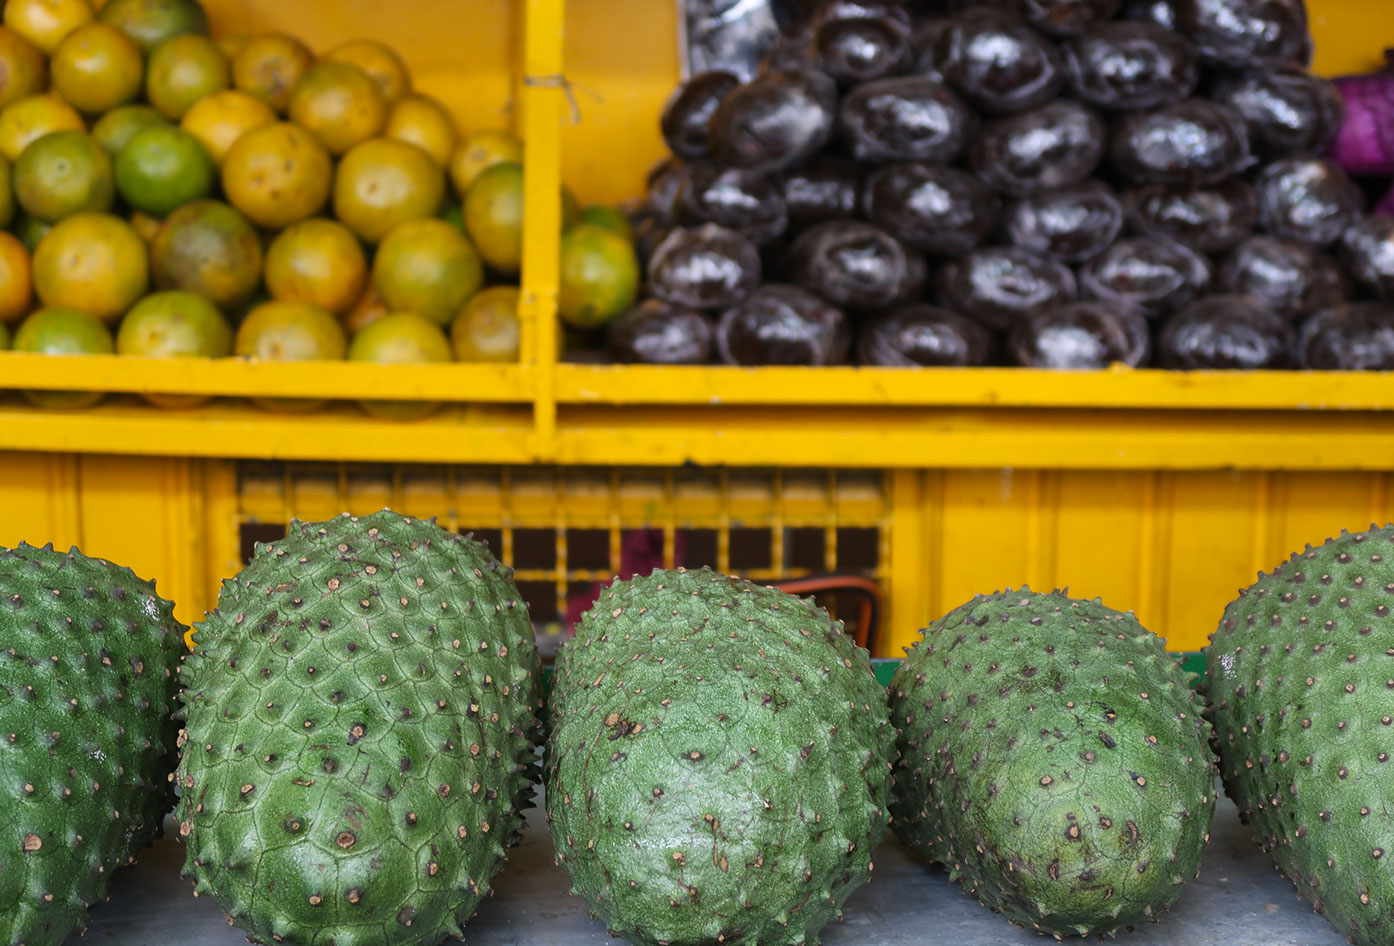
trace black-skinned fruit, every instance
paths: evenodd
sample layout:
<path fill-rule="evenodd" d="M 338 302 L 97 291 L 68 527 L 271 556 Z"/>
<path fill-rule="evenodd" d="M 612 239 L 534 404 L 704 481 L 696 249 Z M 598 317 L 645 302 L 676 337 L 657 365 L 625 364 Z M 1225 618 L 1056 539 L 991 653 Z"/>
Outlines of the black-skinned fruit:
<path fill-rule="evenodd" d="M 1306 0 L 1171 0 L 1176 16 L 1176 27 L 1196 44 L 1202 56 L 1210 63 L 1249 70 L 1303 60 L 1308 38 Z"/>
<path fill-rule="evenodd" d="M 872 855 L 887 825 L 894 732 L 868 657 L 820 607 L 791 595 L 706 571 L 663 571 L 614 583 L 579 621 L 575 638 L 563 646 L 554 676 L 546 801 L 558 862 L 607 928 L 638 946 L 736 946 L 816 944 L 823 926 L 839 916 L 848 896 L 871 878 Z"/>
<path fill-rule="evenodd" d="M 1344 115 L 1344 103 L 1338 88 L 1327 79 L 1313 75 L 1301 66 L 1289 65 L 1270 71 L 1237 73 L 1226 76 L 1216 82 L 1211 94 L 1214 99 L 1233 108 L 1243 116 L 1248 125 L 1254 150 L 1268 158 L 1325 153 L 1341 128 Z"/>
<path fill-rule="evenodd" d="M 1368 216 L 1353 222 L 1342 234 L 1340 244 L 1340 257 L 1346 268 L 1361 285 L 1385 302 L 1394 301 L 1394 218 L 1382 216 Z"/>
<path fill-rule="evenodd" d="M 916 304 L 869 318 L 858 327 L 857 359 L 860 364 L 896 367 L 957 367 L 989 364 L 995 352 L 994 338 L 982 325 L 959 314 L 935 306 Z"/>
<path fill-rule="evenodd" d="M 1394 934 L 1386 905 L 1394 903 L 1394 876 L 1389 869 L 1391 817 L 1388 807 L 1390 708 L 1390 590 L 1394 585 L 1394 526 L 1342 534 L 1318 547 L 1307 546 L 1273 571 L 1262 575 L 1226 608 L 1208 647 L 1205 684 L 1225 788 L 1259 841 L 1304 898 L 1357 946 L 1384 946 Z"/>
<path fill-rule="evenodd" d="M 1063 55 L 1070 89 L 1075 96 L 1089 105 L 1108 111 L 1124 111 L 1154 108 L 1177 103 L 1187 98 L 1197 86 L 1199 71 L 1194 47 L 1180 34 L 1154 24 L 1121 21 L 1100 25 L 1063 44 Z"/>
<path fill-rule="evenodd" d="M 1162 914 L 1198 871 L 1215 804 L 1214 767 L 1202 705 L 1163 643 L 1132 616 L 1092 602 L 1023 589 L 977 597 L 931 624 L 897 671 L 890 688 L 893 721 L 899 731 L 892 825 L 903 842 L 949 869 L 950 878 L 1017 925 L 1055 936 L 1102 936 Z"/>
<path fill-rule="evenodd" d="M 790 274 L 794 282 L 841 308 L 852 310 L 876 310 L 908 302 L 922 295 L 927 277 L 927 267 L 921 254 L 882 229 L 863 221 L 843 220 L 817 224 L 800 234 L 791 246 L 789 254 Z"/>
<path fill-rule="evenodd" d="M 807 71 L 767 72 L 727 92 L 713 111 L 708 122 L 708 151 L 714 160 L 727 167 L 758 171 L 777 171 L 805 161 L 825 146 L 833 134 L 837 111 L 837 90 L 827 76 Z"/>
<path fill-rule="evenodd" d="M 1065 264 L 1032 250 L 1012 246 L 981 248 L 947 263 L 940 269 L 937 277 L 936 298 L 941 306 L 970 317 L 991 329 L 1002 330 L 1009 328 L 1030 314 L 1074 301 L 1078 298 L 1077 282 L 1073 271 Z"/>
<path fill-rule="evenodd" d="M 1138 234 L 1166 237 L 1201 252 L 1212 253 L 1233 248 L 1253 234 L 1259 218 L 1257 189 L 1242 177 L 1232 177 L 1214 185 L 1196 186 L 1169 184 L 1144 184 L 1125 193 L 1129 224 Z"/>
<path fill-rule="evenodd" d="M 1135 182 L 1200 186 L 1220 183 L 1248 168 L 1253 162 L 1249 144 L 1249 132 L 1242 116 L 1234 109 L 1198 98 L 1191 98 L 1179 103 L 1148 111 L 1128 113 L 1113 126 L 1110 143 L 1110 161 L 1117 172 Z"/>
<path fill-rule="evenodd" d="M 1081 183 L 1093 173 L 1104 155 L 1106 133 L 1104 124 L 1095 112 L 1076 102 L 1061 100 L 986 124 L 971 148 L 969 160 L 974 173 L 1000 194 L 1025 197 Z"/>
<path fill-rule="evenodd" d="M 823 0 L 817 4 L 808 4 L 815 7 L 810 18 L 811 24 L 815 29 L 837 20 L 883 19 L 902 33 L 909 35 L 913 24 L 912 18 L 903 0 Z"/>
<path fill-rule="evenodd" d="M 8 788 L 4 795 L 5 842 L 0 857 L 0 938 L 13 945 L 58 946 L 74 932 L 86 928 L 87 907 L 106 898 L 111 876 L 156 836 L 174 798 L 168 778 L 174 767 L 176 679 L 184 628 L 172 617 L 172 605 L 128 569 L 72 551 L 64 553 L 23 544 L 0 552 L 0 645 L 4 666 L 0 703 L 0 726 L 9 734 L 0 767 Z"/>
<path fill-rule="evenodd" d="M 1099 254 L 1112 244 L 1122 230 L 1125 217 L 1122 203 L 1109 187 L 1101 181 L 1091 180 L 1080 184 L 1017 200 L 1007 206 L 1003 224 L 1004 231 L 1013 244 L 1067 262 L 1082 262 Z"/>
<path fill-rule="evenodd" d="M 742 233 L 758 245 L 763 245 L 783 234 L 787 226 L 787 213 L 781 181 L 772 174 L 736 168 L 723 168 L 707 161 L 686 166 L 677 204 L 678 222 L 688 225 L 714 223 Z"/>
<path fill-rule="evenodd" d="M 1008 361 L 1019 366 L 1067 370 L 1099 369 L 1117 363 L 1135 367 L 1145 364 L 1150 356 L 1151 342 L 1147 322 L 1135 309 L 1093 301 L 1084 301 L 1064 305 L 1028 316 L 1019 321 L 1007 336 L 1005 347 Z"/>
<path fill-rule="evenodd" d="M 873 173 L 866 180 L 863 199 L 868 219 L 910 244 L 929 254 L 951 256 L 966 252 L 981 244 L 997 228 L 1002 212 L 1000 200 L 987 185 L 971 174 L 955 168 L 918 162 L 887 165 Z"/>
<path fill-rule="evenodd" d="M 1176 30 L 1176 12 L 1173 0 L 1126 0 L 1119 19 L 1135 22 L 1153 23 L 1170 30 Z"/>
<path fill-rule="evenodd" d="M 694 76 L 678 87 L 666 102 L 660 120 L 660 128 L 666 144 L 675 155 L 688 160 L 702 159 L 708 156 L 708 127 L 711 117 L 725 96 L 740 86 L 740 81 L 734 74 L 718 71 L 709 71 Z"/>
<path fill-rule="evenodd" d="M 902 161 L 922 161 L 949 164 L 959 157 L 977 130 L 976 116 L 959 97 L 938 81 L 918 76 L 907 76 L 862 83 L 842 99 L 839 116 L 839 129 L 854 158 L 859 161 L 882 163 Z"/>
<path fill-rule="evenodd" d="M 941 82 L 948 83 L 939 68 L 938 45 L 941 36 L 953 21 L 947 17 L 924 17 L 916 24 L 911 36 L 911 48 L 913 59 L 911 72 L 915 75 Z"/>
<path fill-rule="evenodd" d="M 1325 158 L 1289 158 L 1276 161 L 1266 166 L 1256 179 L 1259 198 L 1260 219 L 1264 229 L 1275 236 L 1316 247 L 1326 247 L 1336 242 L 1351 224 L 1356 222 L 1364 208 L 1364 197 L 1359 188 L 1339 165 Z"/>
<path fill-rule="evenodd" d="M 1074 36 L 1112 19 L 1119 10 L 1119 0 L 1013 0 L 1012 5 L 1025 20 L 1037 29 L 1057 37 Z"/>
<path fill-rule="evenodd" d="M 990 6 L 975 6 L 954 17 L 950 25 L 939 35 L 934 55 L 939 71 L 952 86 L 978 108 L 994 113 L 1009 114 L 1041 106 L 1054 99 L 1064 82 L 1064 73 L 1059 54 L 1054 45 L 1010 12 Z"/>
<path fill-rule="evenodd" d="M 1177 242 L 1158 236 L 1124 238 L 1082 266 L 1079 274 L 1080 288 L 1084 297 L 1135 309 L 1150 317 L 1165 316 L 1207 292 L 1213 280 L 1213 268 L 1208 258 Z"/>
<path fill-rule="evenodd" d="M 906 73 L 913 61 L 908 33 L 886 17 L 858 17 L 832 20 L 816 28 L 813 37 L 812 57 L 818 69 L 845 87 Z"/>
<path fill-rule="evenodd" d="M 1158 362 L 1162 367 L 1175 370 L 1254 370 L 1284 368 L 1289 364 L 1293 335 L 1289 323 L 1260 302 L 1248 296 L 1215 294 L 1191 303 L 1170 317 L 1163 326 L 1156 343 Z"/>
<path fill-rule="evenodd" d="M 759 286 L 761 278 L 761 260 L 758 248 L 742 234 L 715 224 L 703 224 L 695 227 L 671 229 L 655 246 L 650 254 L 647 269 L 649 289 L 655 296 L 673 305 L 701 310 L 722 310 L 742 300 Z"/>
<path fill-rule="evenodd" d="M 646 184 L 646 209 L 659 225 L 671 225 L 677 221 L 680 210 L 680 202 L 694 166 L 675 158 L 667 158 L 660 162 L 649 173 Z"/>
<path fill-rule="evenodd" d="M 846 357 L 850 344 L 850 330 L 843 312 L 816 295 L 796 286 L 774 283 L 762 287 L 741 303 L 721 314 L 716 329 L 716 347 L 719 358 L 724 364 L 745 365 L 797 365 L 820 366 L 838 364 Z"/>
<path fill-rule="evenodd" d="M 1394 371 L 1394 308 L 1384 303 L 1354 302 L 1337 305 L 1314 314 L 1300 326 L 1295 347 L 1295 356 L 1299 367 L 1309 370 L 1342 371 Z"/>
<path fill-rule="evenodd" d="M 385 509 L 366 517 L 341 516 L 323 523 L 293 522 L 285 540 L 260 545 L 247 568 L 222 586 L 218 607 L 198 629 L 198 644 L 183 671 L 186 723 L 181 738 L 179 829 L 187 848 L 186 871 L 255 942 L 303 945 L 332 938 L 340 946 L 383 944 L 434 946 L 473 916 L 518 834 L 536 770 L 534 752 L 541 677 L 531 624 L 511 576 L 482 543 Z"/>
<path fill-rule="evenodd" d="M 638 304 L 609 323 L 606 329 L 606 349 L 612 360 L 621 363 L 672 365 L 706 364 L 711 360 L 713 351 L 713 328 L 710 319 L 702 313 L 669 304 L 657 299 L 648 299 Z"/>
<path fill-rule="evenodd" d="M 1340 304 L 1348 294 L 1340 268 L 1331 257 L 1313 251 L 1310 247 L 1259 234 L 1250 238 L 1233 250 L 1222 262 L 1217 272 L 1216 287 L 1222 292 L 1246 295 L 1258 300 L 1282 317 L 1293 320 Z"/>
<path fill-rule="evenodd" d="M 861 204 L 862 176 L 855 164 L 821 155 L 780 175 L 789 226 L 797 230 L 825 220 L 845 219 L 855 217 Z"/>

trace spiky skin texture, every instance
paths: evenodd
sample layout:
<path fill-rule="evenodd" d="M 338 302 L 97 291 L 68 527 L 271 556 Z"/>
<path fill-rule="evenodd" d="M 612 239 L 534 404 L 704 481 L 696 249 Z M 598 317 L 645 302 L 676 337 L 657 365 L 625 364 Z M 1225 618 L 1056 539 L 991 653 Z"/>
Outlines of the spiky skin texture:
<path fill-rule="evenodd" d="M 0 940 L 11 946 L 56 946 L 86 921 L 88 905 L 105 896 L 111 875 L 118 866 L 134 862 L 138 849 L 152 840 L 174 801 L 168 778 L 175 762 L 173 712 L 183 627 L 172 617 L 172 605 L 128 569 L 80 554 L 24 546 L 0 550 L 0 823 Z"/>
<path fill-rule="evenodd" d="M 932 624 L 898 670 L 891 685 L 892 720 L 899 729 L 900 759 L 895 770 L 894 828 L 904 843 L 944 866 L 970 893 L 1014 923 L 1054 935 L 1106 935 L 1164 911 L 1198 871 L 1214 808 L 1214 766 L 1200 701 L 1160 640 L 1127 615 L 1099 603 L 1022 590 L 977 597 Z"/>
<path fill-rule="evenodd" d="M 254 941 L 329 946 L 434 946 L 474 913 L 522 825 L 520 810 L 533 782 L 540 671 L 531 624 L 510 575 L 479 542 L 385 510 L 372 516 L 293 524 L 285 541 L 259 547 L 252 562 L 222 589 L 218 609 L 199 628 L 197 647 L 185 666 L 186 725 L 182 735 L 180 831 L 187 845 L 186 871 Z"/>
<path fill-rule="evenodd" d="M 893 731 L 867 655 L 814 603 L 706 570 L 661 572 L 613 584 L 584 616 L 558 660 L 554 677 L 546 804 L 557 857 L 578 892 L 612 931 L 637 944 L 761 944 L 813 944 L 853 891 L 870 879 L 872 853 L 886 830 Z"/>
<path fill-rule="evenodd" d="M 1389 944 L 1394 938 L 1394 822 L 1389 803 L 1394 786 L 1394 611 L 1394 526 L 1357 534 L 1345 533 L 1318 548 L 1308 547 L 1242 593 L 1227 609 L 1207 651 L 1206 682 L 1225 787 L 1283 874 L 1343 933 L 1359 944 Z"/>

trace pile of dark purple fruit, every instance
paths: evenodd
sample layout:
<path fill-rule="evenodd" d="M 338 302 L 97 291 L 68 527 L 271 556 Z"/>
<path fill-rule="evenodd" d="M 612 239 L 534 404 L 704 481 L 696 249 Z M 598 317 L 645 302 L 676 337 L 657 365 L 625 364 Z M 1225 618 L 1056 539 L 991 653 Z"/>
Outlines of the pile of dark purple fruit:
<path fill-rule="evenodd" d="M 1332 84 L 1307 72 L 1311 43 L 1304 0 L 823 0 L 795 4 L 787 28 L 752 82 L 714 71 L 694 76 L 672 95 L 661 120 L 673 156 L 653 172 L 640 227 L 649 298 L 610 326 L 609 350 L 615 360 L 657 363 L 948 365 L 1008 364 L 1088 369 L 1117 362 L 1183 369 L 1235 368 L 1394 369 L 1394 274 L 1394 220 L 1365 216 L 1363 192 L 1325 153 L 1343 118 L 1342 100 Z"/>

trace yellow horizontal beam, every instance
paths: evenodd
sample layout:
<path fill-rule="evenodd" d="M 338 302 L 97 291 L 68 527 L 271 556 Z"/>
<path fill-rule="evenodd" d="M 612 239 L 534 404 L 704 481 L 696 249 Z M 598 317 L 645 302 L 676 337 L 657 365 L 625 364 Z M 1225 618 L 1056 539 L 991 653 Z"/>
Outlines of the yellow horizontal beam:
<path fill-rule="evenodd" d="M 112 355 L 64 356 L 0 351 L 0 385 L 7 389 L 65 390 L 222 396 L 373 397 L 413 401 L 426 400 L 527 403 L 532 397 L 532 379 L 526 367 L 506 364 L 461 364 L 381 365 L 353 362 L 259 362 L 238 358 L 193 358 L 153 359 Z"/>
<path fill-rule="evenodd" d="M 1101 371 L 1072 372 L 1006 368 L 920 369 L 834 367 L 822 368 L 772 367 L 601 366 L 566 364 L 557 367 L 557 397 L 560 404 L 657 405 L 958 406 L 1106 407 L 1129 408 L 1315 410 L 1394 410 L 1394 376 L 1365 372 L 1182 372 L 1120 368 Z"/>
<path fill-rule="evenodd" d="M 42 411 L 11 404 L 0 409 L 0 449 L 85 454 L 121 454 L 288 460 L 341 460 L 371 462 L 529 463 L 538 459 L 529 410 L 523 407 L 448 407 L 429 418 L 405 423 L 372 418 L 345 404 L 311 414 L 276 414 L 238 403 L 215 403 L 203 409 L 166 412 L 126 402 L 71 412 Z"/>

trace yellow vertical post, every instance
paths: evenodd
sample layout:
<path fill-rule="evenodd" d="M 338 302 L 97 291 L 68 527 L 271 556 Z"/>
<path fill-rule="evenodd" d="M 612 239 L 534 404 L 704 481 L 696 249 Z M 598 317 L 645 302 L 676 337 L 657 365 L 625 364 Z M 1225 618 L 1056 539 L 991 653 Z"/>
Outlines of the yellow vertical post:
<path fill-rule="evenodd" d="M 926 477 L 932 475 L 919 470 L 897 470 L 892 474 L 891 493 L 892 504 L 890 534 L 890 588 L 887 624 L 881 635 L 876 657 L 902 657 L 902 649 L 911 645 L 917 637 L 916 632 L 930 621 L 932 571 L 929 559 L 930 539 L 928 524 Z"/>
<path fill-rule="evenodd" d="M 542 459 L 554 454 L 556 425 L 555 369 L 558 350 L 557 302 L 561 219 L 561 119 L 569 93 L 563 73 L 564 0 L 527 0 L 524 27 L 524 74 L 522 96 L 525 174 L 524 197 L 524 234 L 520 310 L 523 362 L 533 380 L 535 440 L 534 454 Z"/>

